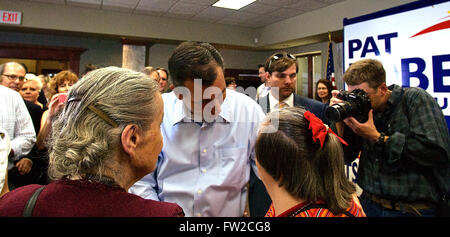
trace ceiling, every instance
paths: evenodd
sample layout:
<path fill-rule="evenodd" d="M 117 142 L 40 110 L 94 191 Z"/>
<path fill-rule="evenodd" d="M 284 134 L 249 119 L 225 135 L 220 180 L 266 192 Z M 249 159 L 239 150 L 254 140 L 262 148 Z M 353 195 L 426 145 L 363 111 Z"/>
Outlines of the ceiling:
<path fill-rule="evenodd" d="M 24 1 L 40 2 L 70 6 L 84 7 L 113 11 L 128 12 L 134 14 L 142 14 L 162 17 L 166 17 L 203 22 L 223 24 L 254 28 L 262 27 L 273 23 L 340 2 L 345 0 L 258 0 L 238 10 L 234 10 L 214 7 L 211 5 L 219 0 L 26 0 Z"/>

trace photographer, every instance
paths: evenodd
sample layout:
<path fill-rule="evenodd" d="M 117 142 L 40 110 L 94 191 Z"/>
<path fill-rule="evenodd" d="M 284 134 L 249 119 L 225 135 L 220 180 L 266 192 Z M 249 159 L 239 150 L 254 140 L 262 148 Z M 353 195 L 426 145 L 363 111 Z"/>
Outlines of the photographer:
<path fill-rule="evenodd" d="M 335 124 L 339 134 L 350 146 L 344 147 L 346 163 L 354 160 L 361 151 L 357 183 L 364 191 L 361 198 L 361 203 L 367 216 L 427 216 L 446 215 L 439 205 L 448 206 L 445 202 L 441 201 L 448 190 L 450 180 L 449 143 L 449 132 L 442 111 L 434 99 L 427 92 L 420 88 L 403 88 L 397 85 L 386 86 L 385 70 L 379 60 L 365 59 L 353 63 L 345 73 L 343 79 L 347 83 L 349 92 L 358 89 L 364 90 L 370 99 L 371 108 L 365 121 L 361 119 L 356 120 L 352 115 Z M 337 98 L 339 91 L 333 91 L 333 97 L 330 103 L 331 107 L 344 101 Z"/>

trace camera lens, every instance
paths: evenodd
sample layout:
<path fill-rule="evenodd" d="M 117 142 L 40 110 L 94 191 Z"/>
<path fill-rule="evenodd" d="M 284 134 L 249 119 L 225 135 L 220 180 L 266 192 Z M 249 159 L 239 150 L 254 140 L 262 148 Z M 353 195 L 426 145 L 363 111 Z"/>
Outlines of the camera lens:
<path fill-rule="evenodd" d="M 333 122 L 340 121 L 340 113 L 338 109 L 332 106 L 333 107 L 328 107 L 325 112 L 326 113 L 325 115 L 328 120 Z"/>
<path fill-rule="evenodd" d="M 336 104 L 327 108 L 325 112 L 325 115 L 328 120 L 332 122 L 336 122 L 341 121 L 350 115 L 349 113 L 351 110 L 351 106 L 348 102 L 344 102 L 342 103 Z"/>

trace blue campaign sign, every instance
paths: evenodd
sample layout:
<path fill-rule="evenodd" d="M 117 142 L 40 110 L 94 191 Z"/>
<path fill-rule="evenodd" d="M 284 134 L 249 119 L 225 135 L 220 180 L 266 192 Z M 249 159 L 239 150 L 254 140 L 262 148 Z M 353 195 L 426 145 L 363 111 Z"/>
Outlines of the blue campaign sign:
<path fill-rule="evenodd" d="M 366 15 L 349 19 L 344 18 L 344 72 L 350 64 L 363 58 L 372 58 L 380 60 L 383 64 L 386 71 L 386 85 L 396 84 L 406 87 L 421 87 L 436 99 L 444 114 L 448 126 L 450 126 L 450 43 L 450 1 L 418 1 Z"/>

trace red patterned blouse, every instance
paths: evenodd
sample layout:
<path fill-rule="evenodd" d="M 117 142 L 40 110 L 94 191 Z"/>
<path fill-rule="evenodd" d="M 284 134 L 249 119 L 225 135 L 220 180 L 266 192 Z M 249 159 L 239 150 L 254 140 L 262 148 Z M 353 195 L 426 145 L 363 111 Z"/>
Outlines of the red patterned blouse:
<path fill-rule="evenodd" d="M 366 217 L 366 216 L 358 200 L 354 198 L 351 203 L 350 207 L 343 213 L 337 214 L 337 215 L 333 213 L 324 206 L 324 202 L 319 201 L 317 202 L 313 202 L 307 201 L 299 204 L 291 208 L 277 216 L 276 217 Z M 265 216 L 266 217 L 275 217 L 275 212 L 274 206 L 272 204 L 269 209 Z"/>

